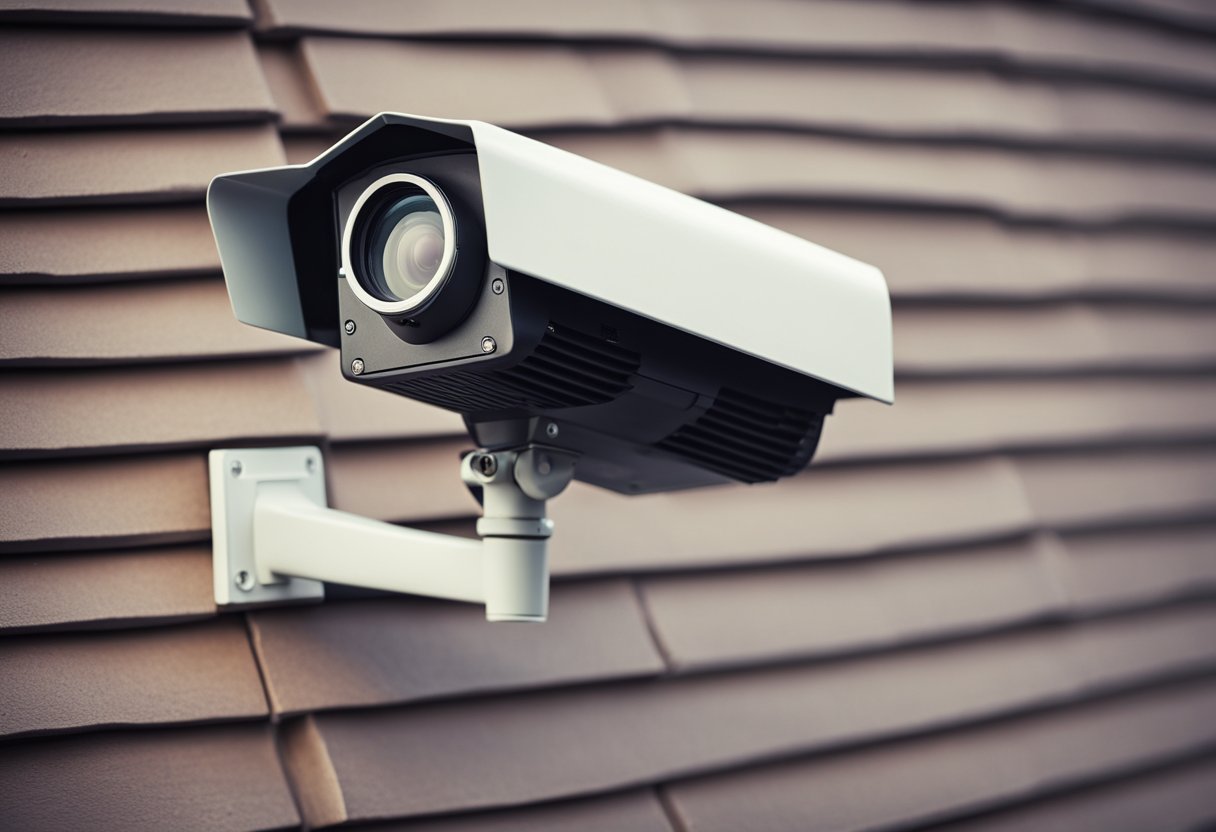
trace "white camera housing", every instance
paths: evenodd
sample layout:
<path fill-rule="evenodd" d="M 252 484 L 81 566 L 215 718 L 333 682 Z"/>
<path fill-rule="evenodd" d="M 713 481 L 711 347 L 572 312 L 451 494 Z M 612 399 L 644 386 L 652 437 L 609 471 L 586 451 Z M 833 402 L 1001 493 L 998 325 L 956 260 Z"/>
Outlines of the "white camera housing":
<path fill-rule="evenodd" d="M 316 448 L 216 450 L 211 458 L 217 604 L 235 606 L 319 597 L 323 580 L 484 603 L 491 621 L 544 621 L 548 583 L 545 504 L 574 478 L 631 495 L 731 482 L 764 482 L 795 474 L 809 463 L 836 399 L 857 396 L 893 401 L 891 313 L 884 278 L 876 268 L 707 203 L 483 122 L 381 113 L 307 164 L 217 176 L 208 190 L 208 209 L 234 311 L 246 323 L 341 348 L 343 374 L 351 381 L 460 411 L 479 449 L 463 458 L 461 477 L 484 503 L 478 542 L 408 530 L 326 508 Z"/>
<path fill-rule="evenodd" d="M 794 474 L 810 461 L 824 420 L 837 398 L 860 396 L 893 401 L 891 311 L 883 274 L 871 266 L 713 205 L 486 123 L 381 113 L 308 164 L 224 175 L 211 182 L 208 207 L 235 312 L 246 323 L 341 347 L 346 378 L 461 412 L 478 444 L 494 449 L 553 439 L 541 431 L 560 429 L 561 447 L 580 456 L 576 478 L 628 494 L 663 491 L 731 481 L 762 482 Z M 402 299 L 372 278 L 397 268 L 385 236 L 390 199 L 405 200 L 403 188 L 430 205 L 434 277 L 416 293 Z"/>
<path fill-rule="evenodd" d="M 882 273 L 875 267 L 719 207 L 484 122 L 464 121 L 476 144 L 490 261 L 861 395 L 890 403 L 893 399 L 891 316 L 888 291 Z"/>

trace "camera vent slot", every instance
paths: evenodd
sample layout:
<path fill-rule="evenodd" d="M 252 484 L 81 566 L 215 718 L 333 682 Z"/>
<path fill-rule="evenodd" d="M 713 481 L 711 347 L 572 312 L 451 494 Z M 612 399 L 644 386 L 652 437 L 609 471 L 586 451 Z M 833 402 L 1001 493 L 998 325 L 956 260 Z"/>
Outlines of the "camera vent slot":
<path fill-rule="evenodd" d="M 760 399 L 724 387 L 709 409 L 693 422 L 682 427 L 658 443 L 656 447 L 690 460 L 704 467 L 745 483 L 773 481 L 800 471 L 809 461 L 816 448 L 824 415 Z"/>
<path fill-rule="evenodd" d="M 520 387 L 542 398 L 565 402 L 564 407 L 598 404 L 613 400 L 631 388 L 631 377 L 640 366 L 640 355 L 606 341 L 550 323 L 539 345 L 526 359 L 502 375 Z"/>
<path fill-rule="evenodd" d="M 513 387 L 496 380 L 490 375 L 464 371 L 400 381 L 387 385 L 387 389 L 440 407 L 465 413 L 492 410 L 517 408 L 524 405 L 517 390 Z"/>
<path fill-rule="evenodd" d="M 638 354 L 606 341 L 550 323 L 545 335 L 535 349 L 520 363 L 510 368 L 491 373 L 467 371 L 409 379 L 388 385 L 388 389 L 438 406 L 467 413 L 517 408 L 558 409 L 606 403 L 632 388 L 631 378 L 641 364 Z"/>

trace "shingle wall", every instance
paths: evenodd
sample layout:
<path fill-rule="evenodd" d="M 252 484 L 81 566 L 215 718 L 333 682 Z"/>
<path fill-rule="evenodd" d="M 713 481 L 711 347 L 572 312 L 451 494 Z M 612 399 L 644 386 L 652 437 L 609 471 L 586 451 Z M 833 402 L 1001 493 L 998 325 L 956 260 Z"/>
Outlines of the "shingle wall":
<path fill-rule="evenodd" d="M 0 828 L 258 829 L 376 824 L 377 830 L 872 829 L 947 823 L 959 829 L 1182 829 L 1216 821 L 1216 75 L 1216 15 L 1203 0 L 929 0 L 703 0 L 406 4 L 385 0 L 0 0 Z M 227 445 L 322 444 L 335 506 L 388 520 L 468 535 L 476 509 L 453 465 L 467 443 L 457 416 L 341 382 L 331 352 L 236 324 L 229 310 L 201 199 L 211 175 L 307 159 L 378 110 L 484 118 L 692 193 L 880 265 L 894 296 L 898 404 L 844 402 L 828 424 L 816 466 L 782 483 L 629 499 L 576 484 L 555 503 L 553 612 L 543 628 L 488 627 L 474 608 L 432 601 L 336 593 L 322 606 L 217 615 L 211 596 L 206 450 Z"/>

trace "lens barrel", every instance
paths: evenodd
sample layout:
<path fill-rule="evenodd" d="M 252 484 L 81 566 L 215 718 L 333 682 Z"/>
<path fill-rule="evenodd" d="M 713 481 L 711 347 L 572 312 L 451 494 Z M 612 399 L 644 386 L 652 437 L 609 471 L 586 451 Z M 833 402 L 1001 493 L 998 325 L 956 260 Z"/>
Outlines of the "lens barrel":
<path fill-rule="evenodd" d="M 413 343 L 427 343 L 448 331 L 466 316 L 476 298 L 484 266 L 472 257 L 458 258 L 458 236 L 457 214 L 445 193 L 431 180 L 409 173 L 392 173 L 379 178 L 366 187 L 353 206 L 343 234 L 342 265 L 349 287 L 362 303 L 381 315 L 402 339 Z M 470 254 L 481 248 L 468 240 L 459 240 L 466 243 Z"/>

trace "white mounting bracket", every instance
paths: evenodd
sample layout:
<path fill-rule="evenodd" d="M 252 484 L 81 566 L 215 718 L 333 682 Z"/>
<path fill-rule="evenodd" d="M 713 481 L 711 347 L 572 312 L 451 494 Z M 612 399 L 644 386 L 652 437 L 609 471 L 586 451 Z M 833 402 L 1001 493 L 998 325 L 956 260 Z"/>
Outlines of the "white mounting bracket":
<path fill-rule="evenodd" d="M 547 615 L 548 589 L 547 541 L 554 525 L 545 516 L 545 500 L 563 490 L 573 477 L 575 455 L 558 449 L 531 445 L 502 451 L 478 451 L 463 457 L 460 474 L 467 484 L 481 489 L 485 511 L 477 526 L 481 541 L 405 528 L 326 507 L 322 454 L 314 447 L 213 450 L 210 455 L 215 600 L 221 608 L 232 609 L 322 599 L 323 581 L 484 604 L 488 621 L 544 621 Z"/>
<path fill-rule="evenodd" d="M 209 455 L 214 591 L 216 604 L 222 608 L 238 608 L 324 599 L 324 589 L 321 581 L 293 577 L 266 584 L 257 580 L 258 570 L 254 546 L 254 510 L 260 488 L 269 483 L 292 484 L 312 502 L 320 506 L 326 506 L 326 490 L 322 455 L 317 447 L 287 447 L 212 450 Z"/>

